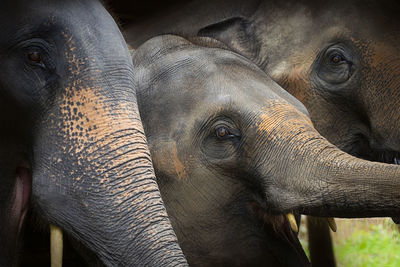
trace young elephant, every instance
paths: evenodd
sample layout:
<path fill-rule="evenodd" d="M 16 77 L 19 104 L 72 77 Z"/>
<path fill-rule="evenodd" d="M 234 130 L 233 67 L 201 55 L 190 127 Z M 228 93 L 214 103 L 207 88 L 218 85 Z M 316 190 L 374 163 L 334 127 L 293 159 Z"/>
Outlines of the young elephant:
<path fill-rule="evenodd" d="M 21 228 L 31 198 L 36 211 L 44 221 L 58 226 L 94 253 L 105 265 L 150 266 L 185 265 L 185 259 L 178 245 L 161 199 L 155 179 L 148 149 L 138 112 L 132 75 L 134 71 L 129 52 L 116 24 L 98 0 L 81 1 L 7 0 L 2 2 L 0 13 L 0 57 L 2 61 L 0 78 L 0 266 L 15 266 L 18 261 L 18 251 Z"/>
<path fill-rule="evenodd" d="M 289 213 L 339 217 L 344 216 L 356 217 L 393 215 L 399 213 L 400 166 L 371 162 L 355 158 L 339 150 L 320 135 L 314 128 L 303 105 L 274 82 L 252 62 L 235 53 L 219 48 L 217 43 L 211 40 L 196 40 L 201 46 L 176 36 L 168 35 L 150 39 L 134 53 L 135 78 L 138 88 L 138 104 L 148 141 L 160 189 L 180 244 L 190 264 L 202 266 L 296 266 L 308 264 L 297 239 L 284 215 Z"/>

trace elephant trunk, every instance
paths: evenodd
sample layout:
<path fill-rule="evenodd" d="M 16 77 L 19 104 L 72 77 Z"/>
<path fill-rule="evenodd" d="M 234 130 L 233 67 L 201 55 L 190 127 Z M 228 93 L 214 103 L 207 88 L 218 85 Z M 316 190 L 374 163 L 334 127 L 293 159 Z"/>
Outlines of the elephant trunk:
<path fill-rule="evenodd" d="M 64 65 L 59 67 L 58 74 L 60 78 L 45 107 L 44 112 L 35 115 L 35 124 L 33 160 L 33 181 L 32 193 L 35 207 L 40 216 L 52 224 L 59 227 L 94 253 L 106 266 L 179 266 L 187 264 L 169 220 L 160 195 L 138 109 L 133 75 L 134 71 L 129 52 L 116 24 L 99 3 L 92 1 L 88 7 L 89 11 L 74 8 L 72 14 L 78 18 L 96 21 L 96 27 L 81 27 L 76 23 L 61 33 L 66 47 L 62 54 Z"/>
<path fill-rule="evenodd" d="M 164 266 L 186 264 L 164 207 L 155 177 L 145 135 L 143 131 L 136 102 L 134 91 L 126 95 L 126 100 L 96 96 L 90 87 L 80 92 L 75 90 L 65 106 L 61 106 L 58 118 L 63 118 L 61 129 L 53 129 L 58 124 L 46 119 L 50 132 L 58 131 L 56 140 L 47 137 L 46 133 L 39 134 L 40 138 L 36 141 L 38 149 L 34 153 L 41 154 L 46 153 L 44 157 L 37 156 L 34 158 L 44 158 L 43 161 L 35 162 L 33 172 L 35 183 L 33 187 L 37 209 L 51 223 L 59 226 L 66 232 L 97 254 L 98 258 L 107 265 L 145 266 Z M 48 143 L 57 144 L 49 148 Z"/>
<path fill-rule="evenodd" d="M 282 212 L 297 212 L 309 215 L 335 217 L 359 217 L 392 216 L 398 215 L 400 204 L 400 186 L 399 182 L 400 174 L 400 166 L 362 160 L 352 156 L 340 150 L 330 143 L 315 130 L 307 116 L 299 112 L 291 106 L 283 103 L 273 103 L 261 117 L 258 129 L 264 133 L 268 133 L 266 143 L 268 154 L 267 161 L 276 163 L 270 165 L 279 166 L 272 170 L 263 170 L 264 173 L 272 174 L 277 178 L 264 183 L 267 201 L 270 209 Z"/>

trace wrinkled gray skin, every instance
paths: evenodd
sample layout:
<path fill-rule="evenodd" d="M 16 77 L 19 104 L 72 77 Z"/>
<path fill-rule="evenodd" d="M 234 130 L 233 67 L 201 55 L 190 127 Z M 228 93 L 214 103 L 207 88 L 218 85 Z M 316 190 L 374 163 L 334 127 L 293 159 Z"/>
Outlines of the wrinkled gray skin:
<path fill-rule="evenodd" d="M 43 0 L 25 1 L 2 1 L 0 12 L 0 57 L 2 61 L 0 76 L 0 179 L 0 266 L 14 266 L 18 264 L 18 250 L 20 246 L 21 230 L 30 199 L 34 208 L 43 221 L 60 226 L 65 232 L 95 254 L 107 266 L 170 266 L 185 265 L 185 260 L 168 219 L 156 184 L 149 153 L 138 112 L 132 75 L 134 71 L 128 50 L 115 22 L 98 1 L 47 1 Z"/>
<path fill-rule="evenodd" d="M 296 236 L 290 229 L 284 215 L 289 212 L 320 216 L 356 217 L 392 215 L 399 213 L 400 166 L 371 162 L 353 157 L 333 146 L 314 129 L 303 105 L 273 81 L 256 65 L 242 56 L 224 49 L 220 43 L 208 38 L 194 38 L 192 42 L 176 36 L 168 35 L 154 38 L 143 44 L 134 54 L 135 80 L 138 87 L 138 103 L 149 145 L 160 189 L 179 241 L 190 265 L 201 266 L 298 266 L 307 264 Z"/>
<path fill-rule="evenodd" d="M 317 130 L 331 142 L 352 155 L 369 160 L 395 164 L 400 162 L 400 114 L 398 106 L 400 102 L 400 58 L 399 41 L 400 7 L 398 1 L 232 1 L 191 1 L 176 8 L 171 4 L 171 12 L 144 20 L 142 25 L 137 23 L 127 27 L 127 37 L 130 44 L 134 46 L 155 35 L 162 33 L 178 33 L 187 36 L 210 36 L 223 42 L 232 50 L 244 55 L 269 74 L 272 79 L 297 98 L 306 106 Z M 327 225 L 313 222 L 311 231 L 311 258 L 315 266 L 334 266 L 333 254 L 324 248 L 331 249 Z M 313 237 L 324 237 L 318 242 Z"/>

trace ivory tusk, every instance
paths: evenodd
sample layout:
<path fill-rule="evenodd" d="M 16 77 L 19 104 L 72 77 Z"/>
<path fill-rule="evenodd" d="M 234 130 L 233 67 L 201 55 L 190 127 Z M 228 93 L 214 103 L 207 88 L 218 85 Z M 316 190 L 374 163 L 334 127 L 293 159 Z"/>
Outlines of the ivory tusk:
<path fill-rule="evenodd" d="M 285 215 L 287 216 L 286 217 L 289 223 L 292 230 L 297 233 L 298 232 L 298 228 L 295 217 L 293 214 L 294 213 L 289 213 Z"/>
<path fill-rule="evenodd" d="M 327 220 L 329 226 L 332 231 L 335 232 L 337 231 L 337 226 L 334 218 L 332 217 L 328 217 Z"/>
<path fill-rule="evenodd" d="M 51 263 L 51 267 L 62 267 L 63 249 L 63 235 L 62 230 L 60 227 L 50 224 L 50 247 Z"/>

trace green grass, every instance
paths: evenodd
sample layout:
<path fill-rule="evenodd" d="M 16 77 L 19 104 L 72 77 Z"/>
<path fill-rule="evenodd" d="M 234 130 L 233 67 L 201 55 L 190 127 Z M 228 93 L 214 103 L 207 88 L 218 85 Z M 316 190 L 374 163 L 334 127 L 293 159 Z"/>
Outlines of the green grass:
<path fill-rule="evenodd" d="M 338 267 L 395 267 L 400 266 L 400 235 L 399 231 L 390 218 L 372 218 L 368 219 L 356 219 L 350 220 L 336 219 L 338 227 L 337 233 L 332 233 L 336 261 Z M 303 220 L 299 235 L 301 243 L 307 255 L 309 255 L 306 224 L 303 216 Z"/>
<path fill-rule="evenodd" d="M 368 229 L 355 230 L 350 237 L 343 240 L 337 240 L 335 246 L 335 254 L 338 262 L 338 266 L 355 267 L 386 266 L 384 267 L 396 266 L 400 266 L 400 239 L 399 234 L 395 228 L 390 224 L 385 221 L 383 224 L 373 225 L 375 224 L 370 225 Z"/>

